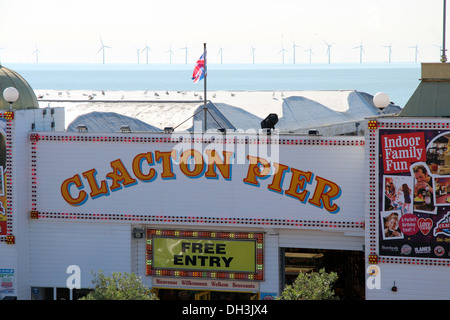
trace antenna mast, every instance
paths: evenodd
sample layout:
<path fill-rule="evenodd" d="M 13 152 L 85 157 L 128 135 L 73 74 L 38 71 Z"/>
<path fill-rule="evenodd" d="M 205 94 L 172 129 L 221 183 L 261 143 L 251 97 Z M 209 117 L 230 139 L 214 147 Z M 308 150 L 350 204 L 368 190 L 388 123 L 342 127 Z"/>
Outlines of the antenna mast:
<path fill-rule="evenodd" d="M 441 62 L 444 63 L 447 61 L 445 45 L 446 25 L 446 0 L 443 0 L 443 42 L 442 51 Z"/>
<path fill-rule="evenodd" d="M 207 95 L 206 97 L 207 91 L 207 82 L 206 84 L 207 78 L 207 62 L 206 47 L 206 43 L 204 43 L 204 133 L 206 133 L 207 129 Z"/>

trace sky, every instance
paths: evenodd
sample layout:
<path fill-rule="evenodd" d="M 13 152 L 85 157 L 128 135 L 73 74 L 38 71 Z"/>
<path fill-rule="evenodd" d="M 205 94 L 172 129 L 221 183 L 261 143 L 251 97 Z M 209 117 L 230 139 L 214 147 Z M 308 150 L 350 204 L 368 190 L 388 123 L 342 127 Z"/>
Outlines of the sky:
<path fill-rule="evenodd" d="M 234 0 L 45 0 L 0 0 L 0 62 L 5 65 L 9 63 L 102 63 L 101 38 L 105 46 L 105 63 L 147 64 L 147 57 L 144 48 L 149 46 L 148 59 L 149 64 L 194 64 L 203 51 L 203 43 L 207 43 L 208 64 L 220 64 L 253 63 L 253 57 L 256 64 L 303 64 L 316 63 L 327 64 L 330 57 L 330 63 L 360 63 L 360 50 L 358 46 L 363 45 L 362 63 L 389 62 L 389 46 L 391 46 L 391 62 L 416 62 L 416 46 L 418 47 L 417 62 L 439 62 L 443 31 L 443 0 Z M 329 56 L 326 43 L 331 44 Z"/>

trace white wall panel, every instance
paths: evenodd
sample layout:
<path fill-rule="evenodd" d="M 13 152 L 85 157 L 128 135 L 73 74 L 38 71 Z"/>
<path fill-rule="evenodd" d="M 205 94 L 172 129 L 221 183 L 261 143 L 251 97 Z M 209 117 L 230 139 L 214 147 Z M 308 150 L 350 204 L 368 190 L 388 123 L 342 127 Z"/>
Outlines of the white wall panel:
<path fill-rule="evenodd" d="M 92 277 L 91 272 L 97 272 L 102 269 L 106 275 L 112 272 L 131 272 L 131 230 L 129 225 L 105 223 L 86 223 L 34 221 L 30 224 L 30 238 L 31 286 L 43 286 L 66 287 L 66 281 L 69 276 L 66 272 L 68 265 L 79 265 L 82 274 L 81 281 L 82 287 L 87 288 L 91 286 Z"/>
<path fill-rule="evenodd" d="M 142 239 L 132 239 L 132 254 L 133 258 L 132 267 L 133 272 L 140 276 L 143 284 L 149 287 L 153 286 L 152 285 L 152 278 L 146 275 L 146 241 L 145 237 Z"/>
<path fill-rule="evenodd" d="M 260 283 L 260 292 L 265 293 L 274 293 L 279 294 L 280 271 L 279 264 L 280 266 L 279 253 L 279 239 L 278 235 L 265 234 L 264 249 L 264 281 Z"/>
<path fill-rule="evenodd" d="M 380 289 L 366 289 L 366 300 L 450 300 L 450 292 L 448 289 L 450 285 L 450 280 L 448 266 L 437 266 L 398 264 L 389 263 L 387 264 L 377 264 L 381 272 L 381 282 Z M 397 292 L 392 292 L 391 288 L 394 286 L 394 280 L 397 288 Z"/>

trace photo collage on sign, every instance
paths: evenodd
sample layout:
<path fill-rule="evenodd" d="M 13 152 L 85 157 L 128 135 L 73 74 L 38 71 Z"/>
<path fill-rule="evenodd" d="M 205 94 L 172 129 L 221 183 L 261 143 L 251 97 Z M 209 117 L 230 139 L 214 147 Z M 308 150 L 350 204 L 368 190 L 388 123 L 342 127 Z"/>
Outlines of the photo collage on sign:
<path fill-rule="evenodd" d="M 403 238 L 403 233 L 400 229 L 400 218 L 404 215 L 412 212 L 412 203 L 411 179 L 409 177 L 395 176 L 384 176 L 384 211 L 382 211 L 382 219 L 383 239 L 388 239 Z"/>

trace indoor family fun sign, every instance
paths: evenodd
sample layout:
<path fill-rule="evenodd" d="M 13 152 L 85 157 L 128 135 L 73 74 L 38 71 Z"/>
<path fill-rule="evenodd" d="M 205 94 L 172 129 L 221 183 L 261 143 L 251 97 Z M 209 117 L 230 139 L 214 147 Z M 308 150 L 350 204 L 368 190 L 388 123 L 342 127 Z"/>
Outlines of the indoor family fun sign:
<path fill-rule="evenodd" d="M 379 196 L 380 218 L 379 251 L 380 255 L 392 256 L 438 258 L 450 259 L 450 131 L 434 130 L 421 130 L 379 129 L 379 136 L 380 159 L 379 164 L 380 198 Z"/>

